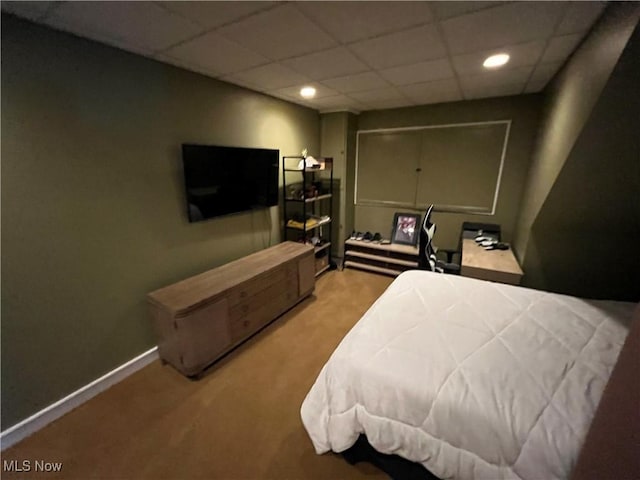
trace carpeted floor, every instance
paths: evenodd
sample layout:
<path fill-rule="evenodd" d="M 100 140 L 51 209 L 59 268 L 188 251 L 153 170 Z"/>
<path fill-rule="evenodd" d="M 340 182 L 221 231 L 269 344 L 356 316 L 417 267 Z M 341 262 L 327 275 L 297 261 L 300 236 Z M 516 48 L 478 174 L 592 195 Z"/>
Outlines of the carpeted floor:
<path fill-rule="evenodd" d="M 192 381 L 182 376 L 171 367 L 155 362 L 3 453 L 2 460 L 63 462 L 61 473 L 2 473 L 2 478 L 131 479 L 386 479 L 386 475 L 367 464 L 349 465 L 341 456 L 333 454 L 316 455 L 300 420 L 299 407 L 321 368 L 341 339 L 391 282 L 392 278 L 348 269 L 344 271 L 331 271 L 318 278 L 314 294 L 210 368 L 200 380 Z"/>

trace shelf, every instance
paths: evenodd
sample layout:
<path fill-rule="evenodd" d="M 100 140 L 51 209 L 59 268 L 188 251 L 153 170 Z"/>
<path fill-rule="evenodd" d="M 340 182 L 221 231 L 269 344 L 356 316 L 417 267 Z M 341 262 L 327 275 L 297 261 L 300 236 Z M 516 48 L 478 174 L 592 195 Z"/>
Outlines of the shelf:
<path fill-rule="evenodd" d="M 329 269 L 330 267 L 330 265 L 326 265 L 315 273 L 316 278 L 318 276 Z"/>
<path fill-rule="evenodd" d="M 332 261 L 331 245 L 333 222 L 332 216 L 333 208 L 333 190 L 334 186 L 333 157 L 315 157 L 314 156 L 282 156 L 282 200 L 284 224 L 283 238 L 300 241 L 305 241 L 313 247 L 315 258 L 315 267 L 316 277 L 335 265 Z M 313 246 L 310 241 L 311 237 L 322 237 L 326 243 Z"/>
<path fill-rule="evenodd" d="M 318 254 L 317 253 L 322 251 L 326 249 L 331 246 L 331 242 L 328 242 L 318 247 L 314 247 L 314 253 Z"/>
<path fill-rule="evenodd" d="M 330 170 L 330 168 L 320 167 L 318 168 L 294 169 L 284 169 L 285 172 L 300 172 L 298 173 L 307 172 L 328 171 Z"/>
<path fill-rule="evenodd" d="M 407 267 L 418 268 L 418 261 L 409 261 L 395 258 L 391 257 L 382 257 L 378 255 L 369 254 L 358 251 L 348 250 L 345 254 L 345 256 L 356 257 L 375 261 L 395 264 Z"/>
<path fill-rule="evenodd" d="M 330 223 L 332 219 L 326 219 L 314 224 L 310 226 L 296 226 L 286 225 L 285 227 L 289 229 L 304 231 L 303 230 L 309 231 Z"/>
<path fill-rule="evenodd" d="M 318 196 L 304 199 L 286 198 L 285 199 L 286 201 L 297 202 L 311 203 L 322 200 L 331 198 L 333 194 L 323 194 Z"/>
<path fill-rule="evenodd" d="M 370 242 L 366 242 L 361 240 L 355 240 L 347 239 L 345 242 L 346 245 L 357 247 L 361 247 L 384 251 L 387 252 L 403 254 L 409 255 L 413 255 L 417 256 L 419 252 L 418 247 L 408 245 L 394 244 L 383 244 Z"/>
<path fill-rule="evenodd" d="M 344 267 L 349 267 L 372 271 L 374 272 L 381 273 L 394 276 L 398 276 L 398 275 L 403 272 L 399 271 L 385 268 L 353 261 L 344 261 Z"/>

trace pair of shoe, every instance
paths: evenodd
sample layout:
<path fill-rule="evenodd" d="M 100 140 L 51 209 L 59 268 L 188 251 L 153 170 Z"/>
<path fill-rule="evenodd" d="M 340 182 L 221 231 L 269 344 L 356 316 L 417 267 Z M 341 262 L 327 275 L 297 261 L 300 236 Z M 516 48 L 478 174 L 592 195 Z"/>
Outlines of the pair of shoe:
<path fill-rule="evenodd" d="M 360 241 L 369 242 L 380 243 L 382 240 L 381 234 L 377 232 L 374 234 L 368 231 L 365 233 L 353 231 L 350 237 L 351 240 L 356 240 Z"/>
<path fill-rule="evenodd" d="M 485 250 L 492 250 L 496 249 L 501 250 L 508 250 L 509 248 L 508 244 L 496 241 L 496 242 L 490 244 L 485 246 L 484 247 Z"/>

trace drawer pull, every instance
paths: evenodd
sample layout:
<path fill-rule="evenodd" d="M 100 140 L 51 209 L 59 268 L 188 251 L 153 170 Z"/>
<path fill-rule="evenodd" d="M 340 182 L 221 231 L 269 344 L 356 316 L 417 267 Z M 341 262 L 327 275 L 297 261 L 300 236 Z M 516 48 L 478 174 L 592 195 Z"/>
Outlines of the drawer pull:
<path fill-rule="evenodd" d="M 245 327 L 249 326 L 249 322 L 248 320 L 244 320 L 242 323 L 243 327 Z"/>

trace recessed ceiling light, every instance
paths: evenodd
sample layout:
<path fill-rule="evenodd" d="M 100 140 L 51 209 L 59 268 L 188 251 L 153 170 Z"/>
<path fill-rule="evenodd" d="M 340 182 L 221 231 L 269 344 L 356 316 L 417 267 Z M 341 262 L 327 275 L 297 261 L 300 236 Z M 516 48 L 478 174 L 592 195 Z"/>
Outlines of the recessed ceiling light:
<path fill-rule="evenodd" d="M 303 87 L 300 91 L 300 95 L 305 98 L 312 98 L 314 97 L 316 93 L 316 89 L 314 87 L 308 86 L 307 87 Z"/>
<path fill-rule="evenodd" d="M 483 64 L 484 68 L 496 68 L 505 65 L 509 61 L 510 55 L 503 53 L 500 54 L 492 55 L 485 60 Z"/>

